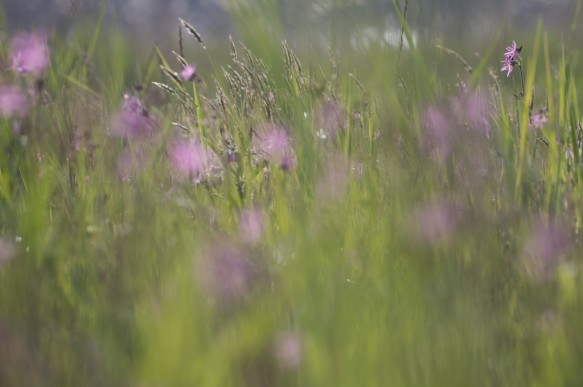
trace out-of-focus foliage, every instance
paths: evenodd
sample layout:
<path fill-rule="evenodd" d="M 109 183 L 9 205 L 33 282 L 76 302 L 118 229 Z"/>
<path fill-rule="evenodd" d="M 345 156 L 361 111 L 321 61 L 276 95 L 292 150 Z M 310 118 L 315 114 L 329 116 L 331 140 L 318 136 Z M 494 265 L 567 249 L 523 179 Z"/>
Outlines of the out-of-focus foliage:
<path fill-rule="evenodd" d="M 0 386 L 419 386 L 531 386 L 582 385 L 583 268 L 581 232 L 583 212 L 583 143 L 580 46 L 567 22 L 567 35 L 539 24 L 535 29 L 511 23 L 511 13 L 474 41 L 471 34 L 446 34 L 422 21 L 431 11 L 413 3 L 400 21 L 395 7 L 338 2 L 315 5 L 262 0 L 227 5 L 238 35 L 232 38 L 206 40 L 188 18 L 173 22 L 173 36 L 138 52 L 137 43 L 105 16 L 62 34 L 7 32 L 0 41 L 0 373 Z M 319 15 L 306 24 L 293 31 L 294 22 L 306 15 Z M 569 15 L 576 23 L 581 0 Z"/>

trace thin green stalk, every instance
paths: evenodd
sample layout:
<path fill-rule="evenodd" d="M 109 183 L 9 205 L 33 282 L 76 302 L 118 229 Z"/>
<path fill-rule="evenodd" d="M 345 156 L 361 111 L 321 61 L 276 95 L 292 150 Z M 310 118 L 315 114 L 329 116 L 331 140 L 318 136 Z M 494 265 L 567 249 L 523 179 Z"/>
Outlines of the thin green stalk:
<path fill-rule="evenodd" d="M 549 51 L 548 42 L 548 34 L 544 32 L 543 39 L 543 45 L 545 65 L 546 91 L 548 97 L 547 100 L 547 108 L 550 121 L 554 122 L 555 115 L 555 111 L 553 93 L 553 85 L 551 73 L 551 68 Z"/>
<path fill-rule="evenodd" d="M 519 149 L 517 163 L 517 170 L 515 184 L 515 200 L 518 200 L 522 194 L 521 189 L 526 152 L 527 132 L 529 120 L 529 116 L 534 90 L 534 79 L 536 72 L 538 53 L 542 32 L 542 23 L 540 19 L 537 27 L 532 54 L 529 63 L 531 63 L 530 69 L 526 80 L 524 100 L 523 99 L 522 115 L 520 124 L 519 141 Z"/>
<path fill-rule="evenodd" d="M 206 132 L 204 122 L 203 112 L 196 84 L 196 80 L 193 80 L 192 83 L 193 87 L 193 91 L 196 107 L 197 120 L 199 128 L 200 133 L 201 141 L 202 144 L 206 144 Z"/>

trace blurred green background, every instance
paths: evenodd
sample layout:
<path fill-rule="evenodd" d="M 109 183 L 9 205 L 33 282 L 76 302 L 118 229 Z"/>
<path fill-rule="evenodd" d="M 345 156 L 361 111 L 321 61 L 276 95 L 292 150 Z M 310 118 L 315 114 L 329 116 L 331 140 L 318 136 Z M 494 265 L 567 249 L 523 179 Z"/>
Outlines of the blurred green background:
<path fill-rule="evenodd" d="M 583 2 L 476 2 L 256 1 L 201 4 L 183 8 L 152 1 L 153 9 L 136 2 L 147 16 L 132 23 L 132 2 L 90 3 L 76 0 L 54 12 L 55 28 L 39 14 L 41 2 L 5 2 L 0 83 L 25 89 L 31 108 L 26 116 L 0 118 L 0 386 L 582 386 L 580 365 L 583 360 L 583 266 L 580 242 L 583 186 L 580 20 Z M 40 79 L 12 71 L 10 38 L 22 29 L 47 30 L 51 63 Z M 155 136 L 145 139 L 111 135 L 129 97 L 141 100 L 140 117 L 155 123 Z M 190 141 L 213 155 L 198 176 L 179 176 L 172 148 L 180 141 Z M 500 71 L 505 49 L 514 40 L 521 46 L 520 63 L 509 77 Z M 196 63 L 199 82 L 180 78 L 185 63 Z M 295 161 L 284 166 L 275 150 L 280 148 Z M 198 6 L 215 10 L 216 18 L 197 12 Z M 539 128 L 532 117 L 540 112 L 547 121 Z M 188 28 L 201 32 L 203 45 L 188 32 Z"/>

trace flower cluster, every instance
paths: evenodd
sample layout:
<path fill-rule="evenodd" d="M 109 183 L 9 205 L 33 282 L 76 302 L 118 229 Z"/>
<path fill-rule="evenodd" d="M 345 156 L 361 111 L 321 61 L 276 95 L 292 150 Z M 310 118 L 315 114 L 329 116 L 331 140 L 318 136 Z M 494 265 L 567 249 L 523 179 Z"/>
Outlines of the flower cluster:
<path fill-rule="evenodd" d="M 574 241 L 573 237 L 570 233 L 569 228 L 565 223 L 558 220 L 553 220 L 549 222 L 544 222 L 540 219 L 535 225 L 531 235 L 524 245 L 522 255 L 522 262 L 524 266 L 526 276 L 535 282 L 549 280 L 554 275 L 557 268 L 562 261 L 564 257 L 574 246 Z"/>
<path fill-rule="evenodd" d="M 28 99 L 26 94 L 22 90 L 22 89 L 16 86 L 2 86 L 0 89 L 0 116 L 5 117 L 17 117 L 22 118 L 27 114 L 28 108 Z"/>
<path fill-rule="evenodd" d="M 151 137 L 157 130 L 158 126 L 155 120 L 150 117 L 148 111 L 137 97 L 125 93 L 121 110 L 118 114 L 112 117 L 112 121 L 110 129 L 110 134 L 115 137 L 135 138 L 142 137 Z"/>
<path fill-rule="evenodd" d="M 491 133 L 490 116 L 492 112 L 487 95 L 477 90 L 469 92 L 463 82 L 460 81 L 458 94 L 448 98 L 448 103 L 429 105 L 423 114 L 424 128 L 421 144 L 424 152 L 437 156 L 441 159 L 447 158 L 455 149 L 468 148 L 469 140 L 474 139 L 471 143 L 477 146 L 485 139 L 489 139 Z M 477 156 L 474 150 L 473 156 Z"/>
<path fill-rule="evenodd" d="M 196 64 L 187 64 L 180 73 L 180 76 L 183 80 L 188 81 L 196 80 L 196 81 L 200 80 L 197 74 Z"/>
<path fill-rule="evenodd" d="M 535 129 L 541 129 L 545 127 L 549 120 L 547 116 L 547 111 L 544 109 L 539 109 L 536 113 L 531 115 L 530 118 L 530 122 L 531 126 Z"/>
<path fill-rule="evenodd" d="M 204 254 L 204 258 L 199 262 L 200 266 L 197 267 L 197 282 L 203 287 L 203 291 L 208 294 L 209 300 L 218 306 L 226 307 L 235 305 L 245 301 L 256 286 L 260 284 L 262 275 L 262 268 L 260 264 L 260 260 L 245 249 L 240 246 L 227 243 L 219 245 L 215 244 Z"/>
<path fill-rule="evenodd" d="M 267 161 L 279 166 L 281 169 L 286 171 L 294 168 L 296 164 L 296 158 L 293 150 L 292 141 L 284 127 L 273 124 L 262 124 L 257 127 L 252 142 L 254 148 L 260 160 Z"/>
<path fill-rule="evenodd" d="M 221 166 L 218 156 L 209 148 L 200 143 L 200 141 L 194 141 L 183 139 L 178 139 L 173 142 L 168 151 L 170 164 L 175 175 L 179 178 L 188 177 L 194 185 L 201 182 L 207 177 L 214 176 L 218 176 Z"/>
<path fill-rule="evenodd" d="M 330 137 L 333 138 L 340 132 L 344 131 L 348 126 L 348 122 L 347 113 L 343 107 L 338 103 L 332 100 L 327 100 L 322 103 L 316 115 L 316 126 L 318 129 L 318 138 L 325 139 Z"/>
<path fill-rule="evenodd" d="M 12 69 L 22 76 L 29 74 L 36 78 L 40 78 L 42 74 L 49 66 L 49 54 L 46 36 L 40 33 L 21 33 L 13 37 L 10 41 L 10 54 L 12 65 Z M 14 85 L 4 85 L 0 87 L 0 117 L 13 118 L 22 118 L 26 116 L 30 106 L 30 98 L 35 94 L 25 91 L 22 87 Z"/>
<path fill-rule="evenodd" d="M 506 71 L 508 78 L 515 66 L 520 63 L 520 54 L 523 47 L 517 47 L 516 41 L 512 41 L 512 44 L 506 48 L 506 52 L 504 55 L 504 60 L 502 61 L 503 65 L 500 71 Z"/>
<path fill-rule="evenodd" d="M 13 69 L 22 74 L 31 74 L 38 77 L 45 71 L 49 64 L 49 56 L 45 34 L 35 33 L 23 33 L 13 37 L 10 42 L 12 65 Z"/>

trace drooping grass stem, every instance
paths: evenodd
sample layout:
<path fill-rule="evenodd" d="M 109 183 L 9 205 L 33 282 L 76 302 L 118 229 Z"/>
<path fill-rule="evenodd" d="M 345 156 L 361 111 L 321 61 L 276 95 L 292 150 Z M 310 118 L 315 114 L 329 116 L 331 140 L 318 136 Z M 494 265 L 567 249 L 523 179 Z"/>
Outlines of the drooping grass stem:
<path fill-rule="evenodd" d="M 201 105 L 196 83 L 196 79 L 192 81 L 193 88 L 193 92 L 195 101 L 197 118 L 198 127 L 199 127 L 201 143 L 204 144 L 206 143 L 206 132 L 204 122 L 203 110 Z"/>

